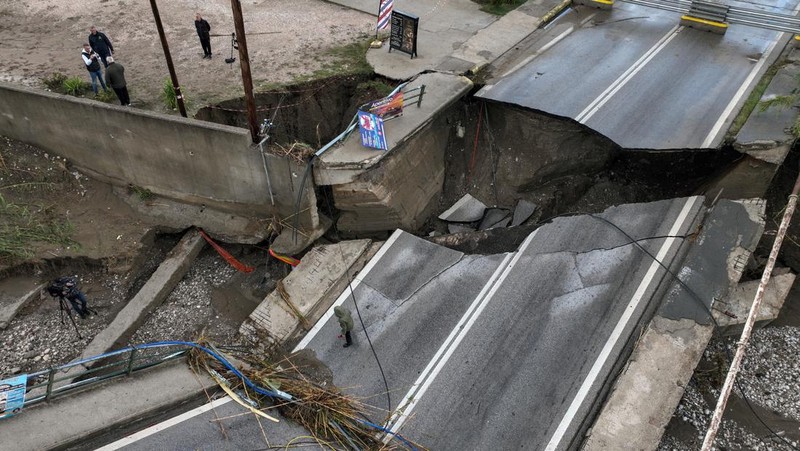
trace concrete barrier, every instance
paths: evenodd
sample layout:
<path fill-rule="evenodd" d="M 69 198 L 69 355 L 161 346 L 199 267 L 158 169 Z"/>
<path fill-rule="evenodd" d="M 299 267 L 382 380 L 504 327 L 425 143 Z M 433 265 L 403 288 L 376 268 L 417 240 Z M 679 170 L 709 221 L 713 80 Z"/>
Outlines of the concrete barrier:
<path fill-rule="evenodd" d="M 282 157 L 266 155 L 264 161 L 257 146 L 252 145 L 248 130 L 41 91 L 0 82 L 0 134 L 34 145 L 66 158 L 79 169 L 93 177 L 120 186 L 134 185 L 169 199 L 248 218 L 288 217 L 293 215 L 297 195 L 303 182 L 305 166 Z M 309 176 L 300 209 L 302 227 L 314 229 L 319 224 L 313 185 Z M 189 218 L 169 225 L 180 227 L 188 223 L 200 226 L 212 233 L 231 234 L 225 227 L 225 221 L 203 222 L 204 216 L 173 208 L 172 215 Z"/>

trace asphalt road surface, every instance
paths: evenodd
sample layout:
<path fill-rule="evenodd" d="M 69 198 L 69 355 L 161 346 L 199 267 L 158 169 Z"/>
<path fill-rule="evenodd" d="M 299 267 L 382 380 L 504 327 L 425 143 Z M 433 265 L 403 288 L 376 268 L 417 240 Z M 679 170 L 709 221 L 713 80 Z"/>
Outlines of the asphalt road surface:
<path fill-rule="evenodd" d="M 569 10 L 529 41 L 495 71 L 496 79 L 490 81 L 477 95 L 484 98 L 523 106 L 576 120 L 608 137 L 625 149 L 663 149 L 714 148 L 718 146 L 746 97 L 788 40 L 789 34 L 732 24 L 724 36 L 679 25 L 680 14 L 616 1 L 610 12 L 580 6 Z M 797 1 L 770 2 L 773 6 L 762 6 L 762 10 L 792 14 Z M 735 6 L 754 8 L 753 3 L 731 2 Z"/>
<path fill-rule="evenodd" d="M 397 230 L 334 304 L 351 309 L 355 322 L 354 345 L 345 349 L 331 307 L 297 347 L 311 350 L 332 370 L 335 386 L 369 404 L 368 418 L 431 450 L 446 450 L 522 448 L 560 450 L 576 445 L 598 404 L 597 399 L 612 381 L 613 368 L 624 361 L 626 348 L 643 316 L 657 307 L 672 277 L 654 260 L 678 270 L 689 240 L 682 238 L 696 229 L 704 209 L 700 196 L 649 203 L 613 207 L 601 214 L 557 218 L 529 235 L 516 252 L 494 255 L 466 255 Z M 105 449 L 264 449 L 308 433 L 284 421 L 277 425 L 262 421 L 264 433 L 252 415 L 230 402 L 216 408 L 169 420 Z M 372 351 L 369 342 L 380 360 L 385 382 Z"/>
<path fill-rule="evenodd" d="M 385 420 L 389 410 L 383 379 L 359 321 L 355 301 L 383 368 L 392 402 L 391 409 L 400 411 L 387 422 L 391 429 L 427 448 L 438 450 L 488 449 L 567 449 L 587 418 L 632 332 L 664 280 L 666 272 L 616 228 L 593 216 L 559 218 L 535 231 L 515 253 L 491 256 L 467 255 L 434 245 L 398 231 L 367 274 L 362 273 L 352 295 L 348 293 L 336 302 L 352 310 L 356 323 L 355 346 L 345 349 L 337 339 L 338 324 L 332 315 L 325 316 L 298 346 L 312 349 L 333 371 L 335 384 L 376 407 L 370 414 L 375 421 Z M 703 206 L 700 197 L 615 207 L 600 215 L 640 241 L 643 247 L 668 266 L 685 240 L 679 238 L 693 229 Z"/>

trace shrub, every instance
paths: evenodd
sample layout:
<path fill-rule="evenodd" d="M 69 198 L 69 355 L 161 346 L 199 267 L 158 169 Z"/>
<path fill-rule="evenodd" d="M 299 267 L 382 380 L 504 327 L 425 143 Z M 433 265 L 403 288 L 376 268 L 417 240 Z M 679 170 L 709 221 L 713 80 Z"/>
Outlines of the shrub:
<path fill-rule="evenodd" d="M 77 96 L 82 95 L 91 90 L 91 84 L 82 79 L 78 77 L 71 77 L 63 80 L 63 89 L 65 93 L 70 95 Z"/>
<path fill-rule="evenodd" d="M 161 95 L 163 101 L 166 108 L 172 110 L 176 110 L 178 107 L 176 92 L 171 79 L 165 79 Z M 186 95 L 182 92 L 183 101 L 185 106 L 188 103 Z"/>
<path fill-rule="evenodd" d="M 60 72 L 55 72 L 48 76 L 43 78 L 42 81 L 45 86 L 50 90 L 56 92 L 63 92 L 64 87 L 64 83 L 68 77 L 64 74 Z"/>
<path fill-rule="evenodd" d="M 98 95 L 94 99 L 104 102 L 109 103 L 113 102 L 117 100 L 117 98 L 115 94 L 110 87 L 107 91 L 99 90 Z"/>

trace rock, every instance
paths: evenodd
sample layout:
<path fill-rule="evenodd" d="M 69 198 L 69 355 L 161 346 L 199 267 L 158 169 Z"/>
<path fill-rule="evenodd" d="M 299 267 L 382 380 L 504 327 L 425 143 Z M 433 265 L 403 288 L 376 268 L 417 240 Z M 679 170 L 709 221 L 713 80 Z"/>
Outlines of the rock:
<path fill-rule="evenodd" d="M 538 205 L 532 202 L 522 199 L 520 199 L 517 204 L 514 210 L 513 217 L 511 222 L 510 227 L 518 226 L 522 224 L 531 217 L 538 207 Z"/>
<path fill-rule="evenodd" d="M 446 211 L 439 215 L 439 219 L 450 222 L 476 222 L 482 218 L 487 207 L 481 202 L 469 194 L 466 194 Z"/>

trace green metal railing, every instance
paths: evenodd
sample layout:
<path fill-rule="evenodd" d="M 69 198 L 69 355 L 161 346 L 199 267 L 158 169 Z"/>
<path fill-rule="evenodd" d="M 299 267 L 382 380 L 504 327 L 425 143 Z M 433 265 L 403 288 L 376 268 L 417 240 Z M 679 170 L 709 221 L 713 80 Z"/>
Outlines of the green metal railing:
<path fill-rule="evenodd" d="M 28 374 L 28 381 L 24 405 L 27 407 L 42 402 L 47 402 L 66 393 L 94 384 L 123 376 L 127 376 L 139 371 L 165 362 L 182 358 L 191 347 L 183 345 L 176 345 L 160 348 L 139 348 L 132 346 L 116 351 L 54 367 Z"/>

